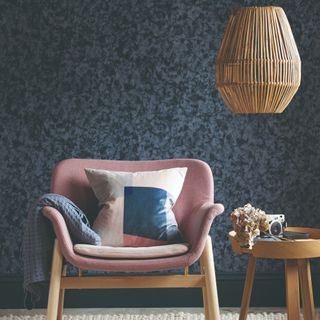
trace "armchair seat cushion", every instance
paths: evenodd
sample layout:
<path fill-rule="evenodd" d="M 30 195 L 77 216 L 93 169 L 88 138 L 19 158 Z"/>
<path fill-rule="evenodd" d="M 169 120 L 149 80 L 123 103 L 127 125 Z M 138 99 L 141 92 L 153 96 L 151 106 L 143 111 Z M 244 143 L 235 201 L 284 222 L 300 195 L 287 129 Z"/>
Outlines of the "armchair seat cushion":
<path fill-rule="evenodd" d="M 152 259 L 168 257 L 177 256 L 187 253 L 189 249 L 189 245 L 186 243 L 179 243 L 175 244 L 172 244 L 156 246 L 142 247 L 122 247 L 100 246 L 84 244 L 78 244 L 74 245 L 74 251 L 82 255 L 100 258 L 123 259 Z"/>

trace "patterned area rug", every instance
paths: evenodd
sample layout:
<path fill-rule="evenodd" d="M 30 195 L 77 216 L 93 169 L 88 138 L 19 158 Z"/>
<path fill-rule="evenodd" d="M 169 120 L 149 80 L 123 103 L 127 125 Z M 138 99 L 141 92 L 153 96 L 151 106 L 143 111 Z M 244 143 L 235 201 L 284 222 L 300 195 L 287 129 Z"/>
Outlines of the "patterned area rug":
<path fill-rule="evenodd" d="M 106 315 L 102 314 L 96 315 L 65 315 L 62 320 L 205 320 L 204 315 L 202 314 L 195 314 L 180 312 L 178 313 L 170 313 L 143 315 L 130 314 Z M 287 316 L 282 314 L 268 314 L 250 314 L 246 320 L 283 320 L 287 319 Z M 44 315 L 25 316 L 17 315 L 8 315 L 0 317 L 1 320 L 46 320 L 46 316 Z M 239 320 L 239 314 L 231 313 L 221 314 L 221 320 Z"/>
<path fill-rule="evenodd" d="M 102 309 L 70 309 L 66 310 L 63 320 L 205 320 L 202 309 L 200 308 L 189 308 L 182 311 L 173 309 Z M 23 310 L 0 310 L 0 320 L 46 320 L 45 310 L 41 309 L 29 311 Z M 252 310 L 248 315 L 247 320 L 287 320 L 287 316 L 284 309 L 277 310 L 268 310 L 264 312 L 260 310 Z M 238 320 L 239 316 L 238 309 L 224 308 L 221 311 L 221 320 Z"/>
<path fill-rule="evenodd" d="M 106 314 L 84 315 L 64 315 L 63 320 L 205 320 L 204 314 L 198 314 L 182 312 L 168 312 L 170 313 L 152 314 Z M 283 320 L 287 319 L 286 314 L 276 313 L 261 313 L 259 314 L 249 314 L 247 320 Z M 46 320 L 46 315 L 14 315 L 10 314 L 10 315 L 1 316 L 0 320 Z M 231 312 L 221 313 L 221 320 L 239 320 L 239 314 Z"/>

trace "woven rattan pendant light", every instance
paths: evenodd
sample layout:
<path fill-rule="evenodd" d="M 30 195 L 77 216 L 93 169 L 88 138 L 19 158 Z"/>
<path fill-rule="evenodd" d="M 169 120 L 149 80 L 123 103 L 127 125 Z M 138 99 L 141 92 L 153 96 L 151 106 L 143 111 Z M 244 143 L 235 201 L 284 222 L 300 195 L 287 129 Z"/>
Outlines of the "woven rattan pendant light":
<path fill-rule="evenodd" d="M 279 7 L 269 6 L 265 7 L 247 7 L 236 10 L 229 20 L 218 54 L 216 62 L 216 84 L 221 95 L 231 111 L 239 113 L 281 113 L 287 106 L 296 92 L 300 84 L 301 74 L 301 63 L 299 55 L 289 23 L 283 10 Z"/>

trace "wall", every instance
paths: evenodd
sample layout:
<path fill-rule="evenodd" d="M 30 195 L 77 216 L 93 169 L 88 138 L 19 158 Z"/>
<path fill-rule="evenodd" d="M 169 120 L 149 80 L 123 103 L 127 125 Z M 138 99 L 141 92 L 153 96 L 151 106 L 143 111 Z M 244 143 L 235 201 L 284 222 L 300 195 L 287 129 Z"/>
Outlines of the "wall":
<path fill-rule="evenodd" d="M 232 253 L 226 234 L 232 228 L 228 217 L 232 209 L 250 202 L 268 212 L 286 214 L 289 224 L 320 227 L 320 191 L 319 172 L 320 119 L 319 108 L 320 98 L 319 55 L 320 1 L 282 0 L 276 3 L 284 8 L 290 22 L 302 60 L 302 82 L 299 91 L 283 114 L 275 115 L 240 115 L 229 113 L 216 89 L 213 71 L 215 58 L 229 16 L 235 7 L 257 4 L 253 1 L 227 0 L 223 1 L 205 0 L 194 1 L 148 0 L 77 1 L 73 0 L 49 1 L 0 1 L 1 14 L 0 51 L 0 179 L 1 183 L 0 206 L 1 217 L 0 232 L 0 275 L 4 278 L 22 275 L 22 262 L 20 258 L 23 225 L 28 211 L 38 196 L 49 191 L 51 170 L 56 162 L 68 157 L 120 159 L 198 158 L 210 163 L 215 179 L 215 201 L 225 204 L 225 214 L 216 219 L 211 232 L 214 240 L 217 273 L 237 274 L 245 271 L 246 257 L 237 257 Z M 283 270 L 280 263 L 265 261 L 258 264 L 258 272 L 273 273 Z M 276 2 L 259 0 L 259 4 L 271 4 Z"/>

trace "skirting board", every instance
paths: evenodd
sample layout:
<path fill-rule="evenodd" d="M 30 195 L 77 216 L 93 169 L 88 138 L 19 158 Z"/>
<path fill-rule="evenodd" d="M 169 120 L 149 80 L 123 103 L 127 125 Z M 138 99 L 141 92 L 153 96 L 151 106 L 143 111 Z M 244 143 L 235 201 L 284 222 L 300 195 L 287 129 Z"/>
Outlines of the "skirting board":
<path fill-rule="evenodd" d="M 94 289 L 66 290 L 65 308 L 119 308 L 124 307 L 128 308 L 141 307 L 202 307 L 202 294 L 200 289 L 186 289 L 177 289 Z M 251 302 L 251 307 L 285 307 L 285 289 L 284 274 L 279 274 L 256 273 Z M 239 307 L 240 305 L 245 276 L 244 274 L 217 273 L 217 281 L 220 307 Z M 0 309 L 19 309 L 24 308 L 24 293 L 22 287 L 22 278 L 11 276 L 0 276 Z M 320 273 L 313 273 L 314 300 L 317 306 L 320 306 Z M 41 301 L 37 304 L 36 308 L 46 308 L 47 290 L 45 287 Z"/>

